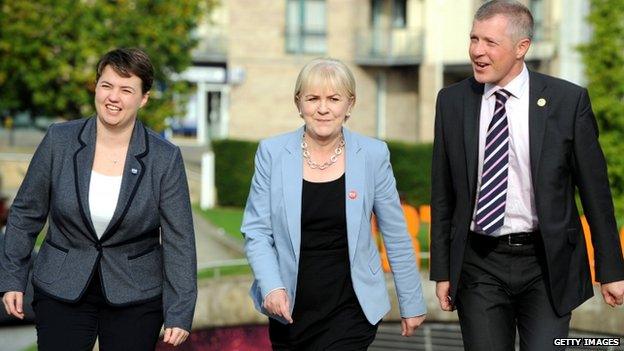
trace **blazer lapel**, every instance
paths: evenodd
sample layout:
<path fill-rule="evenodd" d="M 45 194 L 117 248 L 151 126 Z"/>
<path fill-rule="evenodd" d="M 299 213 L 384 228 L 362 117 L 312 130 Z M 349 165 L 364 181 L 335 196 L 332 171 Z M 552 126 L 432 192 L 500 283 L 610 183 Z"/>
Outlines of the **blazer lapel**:
<path fill-rule="evenodd" d="M 538 76 L 532 72 L 529 72 L 530 76 L 529 85 L 529 139 L 530 155 L 531 171 L 533 182 L 535 188 L 535 179 L 538 177 L 539 165 L 546 125 L 548 102 L 549 98 L 545 95 L 546 83 Z"/>
<path fill-rule="evenodd" d="M 469 189 L 470 199 L 475 199 L 476 195 L 476 181 L 478 170 L 478 152 L 479 126 L 481 103 L 483 93 L 484 85 L 477 82 L 473 79 L 470 79 L 470 90 L 465 97 L 463 122 L 464 124 L 464 146 L 466 161 L 466 166 Z"/>
<path fill-rule="evenodd" d="M 366 172 L 366 161 L 363 153 L 360 152 L 361 148 L 356 137 L 346 128 L 343 128 L 343 134 L 345 138 L 345 146 L 346 151 L 345 166 L 345 192 L 346 212 L 349 255 L 352 263 L 354 259 L 360 231 L 361 220 L 363 211 L 364 197 L 366 190 L 365 178 Z M 373 184 L 368 186 L 375 186 Z"/>
<path fill-rule="evenodd" d="M 301 218 L 303 170 L 303 161 L 300 143 L 303 132 L 303 127 L 297 130 L 287 142 L 284 146 L 286 151 L 283 158 L 281 173 L 283 185 L 283 197 L 288 227 L 288 232 L 297 262 L 298 262 L 300 254 L 301 228 Z"/>
<path fill-rule="evenodd" d="M 145 165 L 142 159 L 149 153 L 148 134 L 147 130 L 139 120 L 136 120 L 126 157 L 124 169 L 122 175 L 122 181 L 118 199 L 115 211 L 107 228 L 101 237 L 101 241 L 105 241 L 116 232 L 127 212 L 136 194 L 138 188 L 145 172 Z"/>
<path fill-rule="evenodd" d="M 97 241 L 98 239 L 91 220 L 91 216 L 89 206 L 89 187 L 95 151 L 95 144 L 96 128 L 95 117 L 91 117 L 85 121 L 78 135 L 79 146 L 73 156 L 74 179 L 76 195 L 78 200 L 80 213 L 84 224 L 92 241 Z"/>

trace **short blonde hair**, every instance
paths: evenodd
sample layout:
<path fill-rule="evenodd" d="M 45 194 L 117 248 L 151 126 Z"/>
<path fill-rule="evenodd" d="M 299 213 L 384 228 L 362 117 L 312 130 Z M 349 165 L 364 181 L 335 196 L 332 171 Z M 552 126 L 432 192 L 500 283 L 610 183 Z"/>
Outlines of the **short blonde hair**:
<path fill-rule="evenodd" d="M 514 40 L 519 40 L 527 38 L 531 40 L 533 39 L 534 31 L 534 19 L 529 9 L 521 3 L 515 0 L 493 0 L 483 4 L 476 12 L 474 18 L 475 21 L 480 21 L 487 20 L 497 15 L 502 15 L 506 17 L 508 21 L 508 31 Z"/>
<path fill-rule="evenodd" d="M 320 85 L 329 86 L 345 94 L 355 102 L 355 80 L 353 75 L 349 68 L 344 63 L 339 60 L 331 58 L 317 58 L 309 62 L 301 69 L 296 82 L 294 92 L 294 103 L 298 103 L 301 92 L 311 87 Z"/>

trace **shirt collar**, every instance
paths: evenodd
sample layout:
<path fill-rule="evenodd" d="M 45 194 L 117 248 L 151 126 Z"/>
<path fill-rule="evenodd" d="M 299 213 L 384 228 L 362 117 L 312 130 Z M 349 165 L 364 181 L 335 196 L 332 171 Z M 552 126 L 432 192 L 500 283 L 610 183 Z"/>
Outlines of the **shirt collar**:
<path fill-rule="evenodd" d="M 525 87 L 529 79 L 529 75 L 528 70 L 525 64 L 523 62 L 523 68 L 520 74 L 517 76 L 504 87 L 499 86 L 488 83 L 485 84 L 484 91 L 484 98 L 488 99 L 497 91 L 503 88 L 510 92 L 513 96 L 520 99 L 526 90 Z"/>

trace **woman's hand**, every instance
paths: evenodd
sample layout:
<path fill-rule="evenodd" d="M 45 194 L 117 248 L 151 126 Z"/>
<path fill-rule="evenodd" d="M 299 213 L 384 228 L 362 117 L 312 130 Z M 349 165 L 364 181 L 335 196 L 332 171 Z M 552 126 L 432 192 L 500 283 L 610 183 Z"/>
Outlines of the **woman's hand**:
<path fill-rule="evenodd" d="M 290 313 L 290 307 L 288 297 L 285 289 L 278 289 L 269 293 L 265 299 L 263 306 L 270 314 L 283 317 L 285 319 L 290 323 L 293 323 Z"/>
<path fill-rule="evenodd" d="M 23 306 L 23 292 L 13 291 L 9 291 L 4 294 L 2 300 L 7 314 L 12 315 L 20 319 L 24 319 Z"/>
<path fill-rule="evenodd" d="M 180 328 L 176 327 L 170 328 L 165 328 L 163 341 L 174 346 L 178 346 L 184 342 L 189 336 L 189 332 Z"/>
<path fill-rule="evenodd" d="M 401 335 L 407 337 L 411 336 L 415 331 L 424 321 L 426 317 L 426 315 L 423 315 L 419 316 L 406 318 L 402 318 L 401 324 L 402 328 L 402 332 Z"/>

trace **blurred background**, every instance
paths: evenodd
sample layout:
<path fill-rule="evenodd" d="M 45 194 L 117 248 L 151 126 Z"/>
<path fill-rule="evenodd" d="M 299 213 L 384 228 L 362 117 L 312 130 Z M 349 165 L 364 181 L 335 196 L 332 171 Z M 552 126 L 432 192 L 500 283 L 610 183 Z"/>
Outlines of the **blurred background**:
<path fill-rule="evenodd" d="M 430 162 L 436 97 L 438 90 L 472 75 L 467 53 L 472 17 L 482 0 L 112 0 L 0 0 L 0 229 L 34 152 L 49 124 L 92 115 L 96 64 L 99 57 L 113 48 L 125 46 L 140 47 L 150 55 L 158 72 L 149 103 L 138 116 L 152 128 L 182 148 L 194 205 L 200 289 L 192 337 L 179 350 L 269 350 L 266 318 L 255 312 L 246 292 L 252 280 L 243 252 L 240 222 L 253 170 L 253 156 L 259 139 L 288 131 L 302 125 L 293 102 L 293 89 L 299 69 L 313 57 L 330 56 L 342 60 L 353 70 L 357 84 L 357 100 L 348 128 L 389 142 L 392 162 L 429 304 L 428 321 L 412 339 L 401 338 L 396 300 L 370 350 L 462 350 L 456 313 L 440 313 L 428 275 Z M 536 29 L 527 60 L 529 68 L 588 87 L 601 133 L 600 141 L 606 154 L 619 228 L 624 240 L 624 158 L 621 144 L 624 134 L 624 0 L 522 0 L 534 14 Z M 609 309 L 598 295 L 573 313 L 573 336 L 624 336 L 624 308 Z M 3 315 L 0 319 L 0 350 L 37 350 L 32 311 L 27 311 L 27 321 L 19 324 Z M 375 232 L 385 271 L 389 271 L 379 233 Z M 394 297 L 392 281 L 388 273 L 388 288 Z M 586 242 L 592 236 L 585 222 Z"/>

